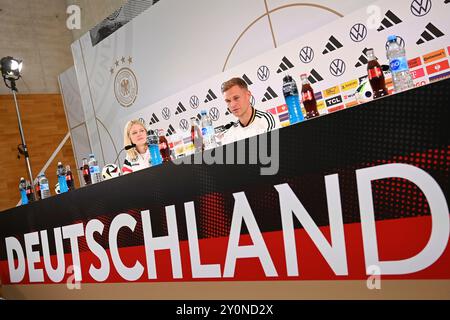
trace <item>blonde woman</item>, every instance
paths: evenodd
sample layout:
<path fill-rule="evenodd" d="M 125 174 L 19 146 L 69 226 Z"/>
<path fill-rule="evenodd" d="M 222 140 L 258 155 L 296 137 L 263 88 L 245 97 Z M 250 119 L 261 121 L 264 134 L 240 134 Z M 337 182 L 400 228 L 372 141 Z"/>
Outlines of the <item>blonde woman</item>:
<path fill-rule="evenodd" d="M 150 152 L 148 151 L 147 136 L 147 130 L 144 125 L 140 120 L 130 120 L 126 125 L 124 131 L 124 146 L 135 144 L 136 146 L 128 150 L 122 169 L 123 174 L 126 174 L 140 170 L 150 167 Z"/>

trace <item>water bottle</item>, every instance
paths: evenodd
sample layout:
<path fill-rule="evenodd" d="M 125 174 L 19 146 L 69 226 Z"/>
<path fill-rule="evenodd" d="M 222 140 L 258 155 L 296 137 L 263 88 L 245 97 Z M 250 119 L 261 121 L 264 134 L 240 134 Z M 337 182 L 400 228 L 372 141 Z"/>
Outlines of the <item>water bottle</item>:
<path fill-rule="evenodd" d="M 59 185 L 60 193 L 64 193 L 68 191 L 68 186 L 66 180 L 66 171 L 64 167 L 61 162 L 58 162 L 57 167 L 57 172 L 56 172 Z"/>
<path fill-rule="evenodd" d="M 397 37 L 394 35 L 389 35 L 388 40 L 387 57 L 389 60 L 389 64 L 392 75 L 392 78 L 395 92 L 400 92 L 414 87 L 413 79 L 409 71 L 408 63 L 406 58 L 405 49 L 400 46 L 396 41 Z"/>
<path fill-rule="evenodd" d="M 27 195 L 27 185 L 26 181 L 24 177 L 21 177 L 20 180 L 19 185 L 19 189 L 21 196 L 21 204 L 24 205 L 29 203 Z"/>
<path fill-rule="evenodd" d="M 162 163 L 162 159 L 159 148 L 159 139 L 158 135 L 156 131 L 150 129 L 148 132 L 147 141 L 150 154 L 150 166 L 154 166 L 158 165 Z"/>
<path fill-rule="evenodd" d="M 51 196 L 48 179 L 46 177 L 44 173 L 41 173 L 38 178 L 40 187 L 41 195 L 41 199 L 43 199 L 47 198 Z"/>
<path fill-rule="evenodd" d="M 215 140 L 214 129 L 211 118 L 209 116 L 206 111 L 207 110 L 203 110 L 199 113 L 201 114 L 201 119 L 202 135 L 203 139 L 204 147 L 205 150 L 213 148 L 216 146 Z"/>
<path fill-rule="evenodd" d="M 286 75 L 283 79 L 283 92 L 285 99 L 289 112 L 289 120 L 291 125 L 300 122 L 304 120 L 304 117 L 302 113 L 301 108 L 297 86 L 295 81 L 290 75 Z"/>
<path fill-rule="evenodd" d="M 97 183 L 102 181 L 101 176 L 100 168 L 99 168 L 97 160 L 95 158 L 94 154 L 90 154 L 89 157 L 89 163 L 88 161 L 90 175 L 92 184 Z"/>

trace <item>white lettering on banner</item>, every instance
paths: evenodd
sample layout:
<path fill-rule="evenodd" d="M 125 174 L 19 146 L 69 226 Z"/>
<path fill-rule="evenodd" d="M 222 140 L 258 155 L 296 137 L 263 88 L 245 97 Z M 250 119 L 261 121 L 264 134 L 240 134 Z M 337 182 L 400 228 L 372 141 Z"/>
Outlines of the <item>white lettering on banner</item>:
<path fill-rule="evenodd" d="M 117 242 L 118 238 L 118 233 L 120 229 L 124 227 L 128 227 L 132 231 L 134 231 L 136 225 L 136 221 L 131 215 L 122 213 L 115 217 L 111 223 L 109 235 L 109 240 L 110 252 L 112 260 L 114 266 L 123 279 L 130 281 L 134 281 L 138 279 L 142 276 L 144 269 L 141 263 L 137 261 L 134 266 L 130 268 L 124 265 L 122 261 L 120 256 Z"/>
<path fill-rule="evenodd" d="M 378 166 L 356 170 L 356 180 L 359 200 L 364 256 L 367 275 L 372 275 L 371 266 L 378 266 L 380 274 L 389 275 L 410 274 L 427 268 L 439 259 L 447 247 L 450 231 L 450 217 L 445 197 L 437 182 L 427 173 L 421 169 L 411 165 L 401 164 L 386 164 Z M 420 252 L 412 257 L 395 261 L 380 261 L 371 185 L 372 181 L 387 178 L 403 178 L 415 184 L 424 194 L 428 202 L 431 214 L 431 233 L 428 242 Z M 51 282 L 56 283 L 63 281 L 61 273 L 68 261 L 64 261 L 63 238 L 70 241 L 75 283 L 82 281 L 82 274 L 78 244 L 78 239 L 84 235 L 90 252 L 101 262 L 98 268 L 91 264 L 89 268 L 89 274 L 96 282 L 106 281 L 110 275 L 110 262 L 107 251 L 94 239 L 94 232 L 102 235 L 105 228 L 104 224 L 96 219 L 88 221 L 83 231 L 83 222 L 54 229 L 57 265 L 54 269 L 51 263 L 47 231 L 40 231 L 41 244 L 39 240 L 39 232 L 24 234 L 24 247 L 17 238 L 12 236 L 5 238 L 7 260 L 10 280 L 11 284 L 23 282 L 27 269 L 30 283 L 44 282 L 43 270 L 36 268 L 35 263 L 41 263 L 38 246 L 42 245 L 43 266 Z M 274 186 L 279 196 L 283 240 L 286 262 L 287 276 L 299 276 L 299 271 L 294 224 L 294 215 L 303 226 L 303 230 L 310 238 L 336 275 L 348 275 L 348 265 L 338 174 L 324 176 L 329 219 L 330 243 L 326 238 L 289 185 L 285 183 Z M 201 253 L 197 231 L 194 202 L 186 202 L 184 206 L 186 221 L 192 278 L 234 278 L 237 259 L 258 258 L 266 277 L 277 277 L 278 273 L 249 203 L 244 192 L 233 193 L 235 201 L 223 273 L 220 264 L 201 264 Z M 183 279 L 180 245 L 175 208 L 175 205 L 165 207 L 168 236 L 153 237 L 150 214 L 149 210 L 142 211 L 141 215 L 148 279 L 157 279 L 155 255 L 156 250 L 170 250 L 173 279 Z M 143 277 L 144 267 L 138 260 L 133 267 L 125 266 L 120 256 L 117 242 L 120 229 L 126 227 L 134 232 L 137 222 L 131 215 L 122 213 L 116 216 L 111 223 L 108 236 L 111 260 L 119 275 L 127 281 L 135 281 Z M 239 246 L 243 221 L 248 230 L 252 245 Z M 379 284 L 374 282 L 375 278 L 371 276 L 367 284 L 376 289 Z"/>
<path fill-rule="evenodd" d="M 8 266 L 10 278 L 11 283 L 19 283 L 23 280 L 25 273 L 25 256 L 21 245 L 19 241 L 14 237 L 6 237 L 5 240 L 7 254 Z M 17 268 L 15 265 L 14 252 L 17 256 Z"/>
<path fill-rule="evenodd" d="M 184 204 L 185 210 L 189 248 L 191 263 L 192 274 L 194 278 L 220 278 L 221 274 L 220 265 L 218 264 L 202 265 L 200 261 L 200 255 L 197 228 L 194 205 L 194 202 L 189 202 Z"/>
<path fill-rule="evenodd" d="M 96 232 L 102 235 L 104 228 L 104 224 L 97 219 L 93 219 L 88 222 L 86 226 L 86 241 L 87 245 L 91 251 L 100 261 L 100 266 L 101 267 L 97 268 L 92 264 L 89 269 L 89 273 L 95 281 L 101 282 L 105 281 L 108 277 L 110 272 L 110 265 L 107 253 L 105 249 L 99 244 L 95 241 L 94 234 Z"/>
<path fill-rule="evenodd" d="M 411 165 L 401 164 L 386 164 L 364 169 L 356 170 L 356 174 L 358 191 L 365 258 L 366 266 L 375 265 L 379 266 L 384 275 L 395 274 L 406 274 L 416 272 L 426 268 L 435 262 L 443 253 L 448 243 L 450 230 L 449 211 L 444 194 L 439 186 L 431 176 L 421 169 Z M 432 221 L 432 226 L 430 238 L 424 249 L 415 256 L 407 259 L 394 261 L 379 261 L 377 240 L 372 193 L 370 181 L 394 177 L 403 178 L 412 182 L 418 186 L 424 194 L 429 204 Z"/>
<path fill-rule="evenodd" d="M 72 256 L 72 265 L 75 267 L 74 270 L 75 281 L 78 282 L 82 281 L 82 275 L 81 270 L 79 250 L 78 243 L 78 238 L 83 236 L 84 232 L 83 227 L 83 223 L 73 224 L 75 225 L 64 226 L 62 229 L 63 239 L 70 239 L 71 250 Z"/>
<path fill-rule="evenodd" d="M 232 220 L 224 271 L 224 277 L 233 277 L 235 272 L 235 266 L 237 258 L 259 258 L 260 261 L 265 273 L 269 277 L 275 277 L 278 275 L 275 269 L 274 265 L 252 211 L 244 192 L 233 193 L 235 201 Z M 253 243 L 253 245 L 239 246 L 239 243 L 242 221 L 244 221 L 246 225 Z"/>
<path fill-rule="evenodd" d="M 156 271 L 155 252 L 157 250 L 169 249 L 170 251 L 172 268 L 172 273 L 174 278 L 182 278 L 181 254 L 180 253 L 178 231 L 175 210 L 175 205 L 165 207 L 167 224 L 168 234 L 167 236 L 153 237 L 153 235 L 149 210 L 142 211 L 141 214 L 144 237 L 145 249 L 147 262 L 148 276 L 149 279 L 156 279 L 157 277 Z"/>
<path fill-rule="evenodd" d="M 54 228 L 54 234 L 56 251 L 57 261 L 57 268 L 54 270 L 51 262 L 47 231 L 45 230 L 40 231 L 43 254 L 45 270 L 50 280 L 56 283 L 60 282 L 63 280 L 65 273 L 65 264 L 63 243 L 62 236 L 61 228 Z"/>
<path fill-rule="evenodd" d="M 40 258 L 39 251 L 33 251 L 33 246 L 38 245 L 39 243 L 39 236 L 38 232 L 31 232 L 33 233 L 28 233 L 24 235 L 25 247 L 25 253 L 26 251 L 28 269 L 30 282 L 44 282 L 43 269 L 35 269 L 35 263 L 40 263 Z"/>
<path fill-rule="evenodd" d="M 284 243 L 284 247 L 289 249 L 285 250 L 287 271 L 289 276 L 299 276 L 297 253 L 294 232 L 293 213 L 302 225 L 305 231 L 311 238 L 336 275 L 348 275 L 346 252 L 339 186 L 338 175 L 334 174 L 325 177 L 327 200 L 332 245 L 329 244 L 327 240 L 290 187 L 286 184 L 277 185 L 275 188 L 279 193 L 283 235 Z"/>

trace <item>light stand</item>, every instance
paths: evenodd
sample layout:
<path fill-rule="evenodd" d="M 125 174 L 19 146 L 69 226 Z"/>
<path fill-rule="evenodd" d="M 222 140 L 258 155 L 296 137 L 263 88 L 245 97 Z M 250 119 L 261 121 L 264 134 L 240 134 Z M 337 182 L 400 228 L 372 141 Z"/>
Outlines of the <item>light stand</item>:
<path fill-rule="evenodd" d="M 19 130 L 23 149 L 18 151 L 25 155 L 25 160 L 27 169 L 28 177 L 30 181 L 31 187 L 31 196 L 32 200 L 37 200 L 37 197 L 35 197 L 35 190 L 33 177 L 29 157 L 29 155 L 23 131 L 22 123 L 16 93 L 18 90 L 16 86 L 16 81 L 21 77 L 20 72 L 22 67 L 22 63 L 8 56 L 1 59 L 0 62 L 0 68 L 5 85 L 11 90 L 14 98 L 15 105 L 18 121 Z M 8 85 L 7 80 L 10 84 Z"/>

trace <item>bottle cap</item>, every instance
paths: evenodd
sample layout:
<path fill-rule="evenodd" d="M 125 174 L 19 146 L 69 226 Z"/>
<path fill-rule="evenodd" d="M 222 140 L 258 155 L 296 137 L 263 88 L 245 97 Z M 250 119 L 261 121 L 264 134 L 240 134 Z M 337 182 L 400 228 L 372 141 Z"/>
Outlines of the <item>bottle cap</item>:
<path fill-rule="evenodd" d="M 389 35 L 387 39 L 389 40 L 387 41 L 396 41 L 397 37 L 396 35 Z"/>
<path fill-rule="evenodd" d="M 58 164 L 58 166 L 62 166 L 62 162 L 58 162 L 57 166 Z"/>
<path fill-rule="evenodd" d="M 94 154 L 90 153 L 92 154 L 89 154 L 89 157 L 92 158 L 94 157 Z"/>

